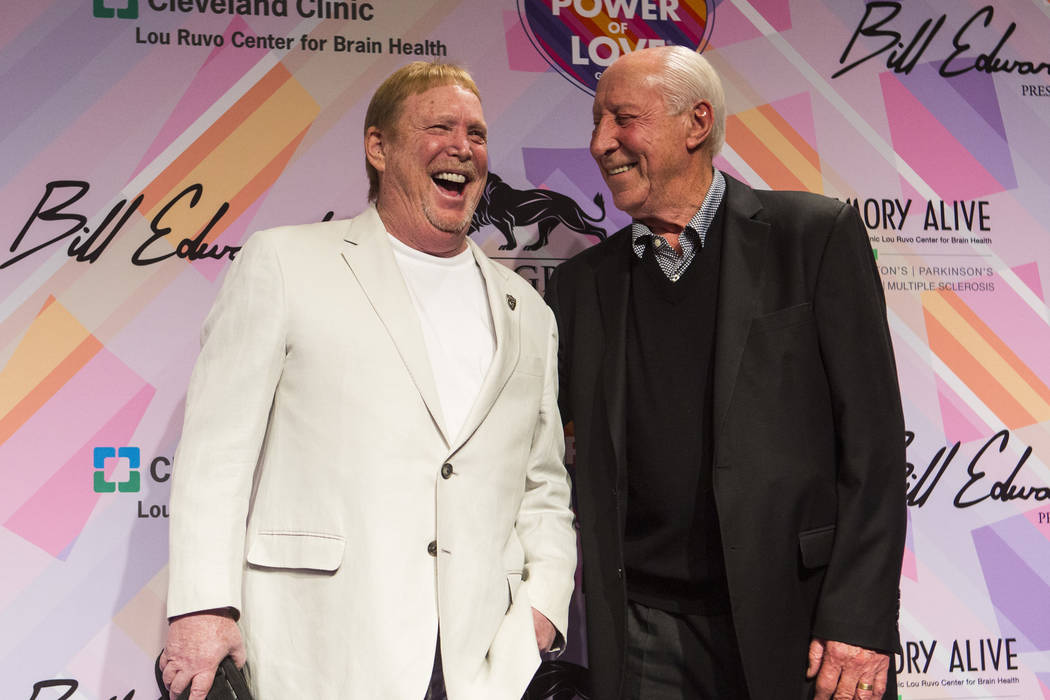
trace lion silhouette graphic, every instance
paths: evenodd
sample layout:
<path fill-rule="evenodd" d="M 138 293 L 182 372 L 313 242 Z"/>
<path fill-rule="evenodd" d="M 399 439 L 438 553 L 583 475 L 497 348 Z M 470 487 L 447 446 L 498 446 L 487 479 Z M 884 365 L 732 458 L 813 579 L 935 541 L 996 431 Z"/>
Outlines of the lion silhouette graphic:
<path fill-rule="evenodd" d="M 607 237 L 604 229 L 593 224 L 605 219 L 604 201 L 600 193 L 596 194 L 593 201 L 599 207 L 600 216 L 592 217 L 582 210 L 572 198 L 554 191 L 541 189 L 516 190 L 506 183 L 498 175 L 489 172 L 482 197 L 474 213 L 469 232 L 479 231 L 482 226 L 490 224 L 496 227 L 507 241 L 499 246 L 499 250 L 511 250 L 518 247 L 513 228 L 537 224 L 538 236 L 536 242 L 524 246 L 524 250 L 535 251 L 547 245 L 551 232 L 560 224 L 578 233 L 595 236 L 601 241 Z"/>

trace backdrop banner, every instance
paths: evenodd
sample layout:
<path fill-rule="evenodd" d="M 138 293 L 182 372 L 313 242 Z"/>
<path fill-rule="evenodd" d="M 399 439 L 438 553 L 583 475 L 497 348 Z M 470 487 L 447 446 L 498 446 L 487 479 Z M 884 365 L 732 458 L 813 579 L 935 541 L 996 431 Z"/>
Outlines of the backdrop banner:
<path fill-rule="evenodd" d="M 555 266 L 629 222 L 616 208 L 588 151 L 593 91 L 603 69 L 620 54 L 667 42 L 701 49 L 722 75 L 728 99 L 727 143 L 715 166 L 757 188 L 812 190 L 847 201 L 862 214 L 883 279 L 905 405 L 909 526 L 902 584 L 900 695 L 904 698 L 1050 698 L 1050 328 L 1043 275 L 1050 272 L 1050 8 L 1048 0 L 833 1 L 829 0 L 5 0 L 0 7 L 0 688 L 3 699 L 119 699 L 156 697 L 152 666 L 164 640 L 170 474 L 202 321 L 241 243 L 259 228 L 353 216 L 367 206 L 361 123 L 369 97 L 384 77 L 409 60 L 445 60 L 466 64 L 478 81 L 490 130 L 490 181 L 475 220 L 474 241 L 541 290 Z M 585 663 L 581 601 L 576 599 L 566 660 Z"/>

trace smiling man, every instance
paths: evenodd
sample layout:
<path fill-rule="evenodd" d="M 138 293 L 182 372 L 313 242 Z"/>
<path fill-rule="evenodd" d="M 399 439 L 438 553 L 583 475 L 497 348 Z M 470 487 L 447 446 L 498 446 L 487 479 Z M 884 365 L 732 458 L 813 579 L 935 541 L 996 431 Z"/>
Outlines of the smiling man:
<path fill-rule="evenodd" d="M 603 700 L 779 699 L 896 697 L 891 655 L 898 645 L 896 622 L 905 521 L 903 419 L 881 285 L 865 231 L 855 211 L 839 201 L 807 193 L 756 191 L 712 167 L 725 134 L 725 102 L 719 77 L 704 58 L 681 46 L 628 53 L 604 72 L 595 95 L 590 150 L 618 206 L 634 223 L 556 269 L 546 287 L 560 330 L 560 402 L 563 420 L 574 422 L 577 496 L 593 697 Z"/>
<path fill-rule="evenodd" d="M 477 88 L 465 70 L 445 64 L 412 63 L 395 72 L 375 93 L 366 114 L 364 143 L 372 206 L 354 219 L 274 229 L 254 234 L 241 251 L 205 324 L 203 346 L 188 391 L 183 435 L 174 461 L 170 540 L 169 633 L 161 664 L 172 699 L 189 686 L 193 700 L 204 699 L 219 661 L 229 653 L 240 666 L 247 657 L 251 686 L 258 700 L 372 698 L 520 699 L 544 652 L 564 641 L 576 557 L 568 479 L 562 463 L 564 441 L 556 403 L 557 339 L 553 315 L 529 284 L 482 253 L 466 236 L 487 175 L 487 133 Z"/>

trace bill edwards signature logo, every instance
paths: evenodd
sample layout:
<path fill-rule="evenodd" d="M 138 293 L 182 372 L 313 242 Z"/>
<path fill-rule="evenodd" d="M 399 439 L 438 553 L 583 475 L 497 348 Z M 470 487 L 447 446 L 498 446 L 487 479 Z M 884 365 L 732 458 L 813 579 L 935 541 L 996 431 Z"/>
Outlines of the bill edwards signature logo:
<path fill-rule="evenodd" d="M 919 63 L 936 65 L 941 77 L 950 78 L 974 71 L 981 73 L 1050 74 L 1050 63 L 1011 55 L 1007 45 L 1018 26 L 1012 21 L 1003 28 L 993 27 L 995 8 L 987 4 L 967 16 L 950 18 L 946 12 L 934 17 L 926 16 L 924 11 L 915 12 L 919 5 L 910 6 L 902 12 L 903 3 L 895 1 L 867 2 L 858 24 L 839 58 L 840 68 L 830 77 L 837 78 L 874 59 L 885 62 L 885 67 L 896 73 L 909 74 Z M 946 47 L 940 37 L 951 37 Z"/>

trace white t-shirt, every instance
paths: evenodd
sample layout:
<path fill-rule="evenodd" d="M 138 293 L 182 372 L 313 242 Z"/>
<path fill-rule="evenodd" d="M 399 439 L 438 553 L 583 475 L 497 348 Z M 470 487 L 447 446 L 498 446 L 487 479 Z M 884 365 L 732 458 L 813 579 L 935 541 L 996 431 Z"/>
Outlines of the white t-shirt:
<path fill-rule="evenodd" d="M 495 338 L 484 278 L 470 248 L 453 257 L 446 258 L 430 255 L 410 247 L 389 235 L 397 263 L 403 276 L 420 321 L 448 435 L 455 437 L 459 432 L 478 394 L 493 357 L 495 349 Z"/>

